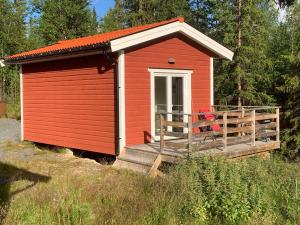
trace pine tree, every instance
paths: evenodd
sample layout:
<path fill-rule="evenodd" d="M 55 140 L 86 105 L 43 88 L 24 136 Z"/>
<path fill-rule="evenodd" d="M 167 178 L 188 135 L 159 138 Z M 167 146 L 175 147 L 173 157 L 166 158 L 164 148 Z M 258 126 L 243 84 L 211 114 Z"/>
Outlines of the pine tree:
<path fill-rule="evenodd" d="M 281 126 L 284 132 L 282 148 L 285 155 L 293 159 L 300 157 L 300 3 L 296 3 L 287 13 L 287 20 L 279 27 L 278 31 L 279 37 L 274 44 L 280 47 L 276 49 L 280 52 L 277 58 L 275 70 L 281 75 L 277 77 L 276 85 L 277 83 L 277 96 L 278 104 L 282 105 L 282 118 Z"/>
<path fill-rule="evenodd" d="M 84 36 L 97 33 L 98 25 L 95 21 L 95 17 L 94 13 L 90 9 L 90 4 L 89 0 L 45 0 L 45 2 L 37 6 L 38 9 L 40 9 L 39 30 L 41 36 L 46 44 L 51 44 L 60 40 L 70 39 Z"/>
<path fill-rule="evenodd" d="M 100 28 L 101 32 L 107 32 L 115 30 L 118 30 L 126 27 L 125 16 L 125 11 L 123 6 L 121 3 L 122 0 L 115 0 L 115 3 L 114 8 L 110 9 L 107 13 L 101 20 L 100 24 Z"/>
<path fill-rule="evenodd" d="M 6 0 L 0 0 L 0 22 L 1 26 L 0 33 L 0 47 L 1 57 L 19 52 L 20 52 L 26 49 L 26 25 L 25 21 L 27 4 L 26 6 L 26 0 L 16 0 L 12 1 Z M 3 100 L 17 101 L 19 97 L 19 81 L 18 77 L 19 71 L 17 66 L 7 66 L 9 67 L 0 68 L 0 101 Z"/>
<path fill-rule="evenodd" d="M 177 17 L 182 16 L 189 18 L 190 12 L 189 4 L 187 0 L 116 0 L 114 8 L 110 10 L 107 14 L 102 20 L 101 26 L 103 31 L 109 31 L 123 28 L 136 26 L 145 24 L 152 23 Z"/>
<path fill-rule="evenodd" d="M 13 54 L 20 51 L 24 50 L 26 39 L 26 26 L 25 22 L 26 12 L 26 0 L 16 0 L 12 2 L 8 0 L 0 0 L 0 20 L 1 24 L 0 35 L 0 42 L 1 56 L 4 56 L 8 54 Z"/>
<path fill-rule="evenodd" d="M 195 26 L 200 21 L 200 26 L 203 24 L 208 27 L 202 29 L 205 33 L 232 50 L 235 54 L 232 62 L 221 60 L 216 62 L 216 99 L 218 104 L 249 105 L 265 105 L 269 104 L 273 101 L 272 96 L 268 91 L 271 81 L 268 72 L 272 61 L 267 56 L 271 33 L 276 19 L 275 9 L 274 5 L 267 0 L 232 0 L 228 1 L 206 0 L 199 3 L 199 1 L 193 1 L 193 18 Z"/>

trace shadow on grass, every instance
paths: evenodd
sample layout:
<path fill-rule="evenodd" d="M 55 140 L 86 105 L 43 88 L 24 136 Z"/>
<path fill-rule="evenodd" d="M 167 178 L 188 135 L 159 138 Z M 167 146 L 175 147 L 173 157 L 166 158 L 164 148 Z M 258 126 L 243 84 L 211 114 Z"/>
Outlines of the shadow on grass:
<path fill-rule="evenodd" d="M 9 209 L 10 205 L 10 201 L 12 197 L 18 194 L 31 188 L 40 182 L 44 182 L 45 183 L 50 181 L 51 177 L 42 175 L 18 168 L 17 167 L 10 164 L 8 164 L 0 162 L 0 225 L 3 224 Z M 11 185 L 17 181 L 27 181 L 31 183 L 22 187 L 21 187 L 16 190 L 11 191 Z"/>

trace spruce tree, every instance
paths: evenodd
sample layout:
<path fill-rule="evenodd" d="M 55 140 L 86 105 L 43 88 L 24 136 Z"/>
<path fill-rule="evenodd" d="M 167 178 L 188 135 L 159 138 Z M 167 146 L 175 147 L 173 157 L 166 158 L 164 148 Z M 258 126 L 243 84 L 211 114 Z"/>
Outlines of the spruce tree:
<path fill-rule="evenodd" d="M 114 8 L 110 9 L 107 13 L 101 20 L 100 24 L 100 28 L 101 32 L 107 32 L 115 30 L 118 30 L 126 27 L 125 12 L 124 8 L 121 1 L 123 0 L 115 0 L 115 3 Z"/>
<path fill-rule="evenodd" d="M 102 31 L 109 31 L 118 29 L 123 28 L 136 26 L 156 22 L 173 18 L 180 16 L 184 17 L 189 18 L 190 12 L 189 4 L 187 0 L 115 0 L 115 7 L 108 12 L 106 16 L 102 20 L 102 26 L 101 24 Z"/>
<path fill-rule="evenodd" d="M 26 25 L 25 21 L 27 4 L 26 6 L 26 0 L 16 0 L 12 1 L 6 0 L 0 0 L 0 22 L 1 26 L 0 33 L 0 57 L 4 57 L 4 56 L 17 53 L 26 50 Z M 19 73 L 18 66 L 7 66 L 3 68 L 0 68 L 0 101 L 9 101 L 13 102 L 18 101 L 19 95 Z"/>
<path fill-rule="evenodd" d="M 282 106 L 281 127 L 283 131 L 283 141 L 282 145 L 283 153 L 290 158 L 295 159 L 300 157 L 300 3 L 295 3 L 287 12 L 287 20 L 279 27 L 278 32 L 280 38 L 276 39 L 275 45 L 276 45 L 280 48 L 276 48 L 279 52 L 276 63 L 276 71 L 281 75 L 277 77 L 276 85 L 277 83 L 277 98 L 278 104 Z"/>
<path fill-rule="evenodd" d="M 95 17 L 94 13 L 90 10 L 90 4 L 89 0 L 46 0 L 42 4 L 36 7 L 40 9 L 39 30 L 40 34 L 43 39 L 45 44 L 51 44 L 60 40 L 70 39 L 97 33 L 98 26 L 95 21 Z"/>
<path fill-rule="evenodd" d="M 200 3 L 194 0 L 193 11 L 193 17 L 195 27 L 200 20 L 199 28 L 203 24 L 208 27 L 202 29 L 205 33 L 232 50 L 235 54 L 232 62 L 222 60 L 216 61 L 216 99 L 218 104 L 249 105 L 266 105 L 273 102 L 272 95 L 268 92 L 271 81 L 268 72 L 272 61 L 267 57 L 270 38 L 276 16 L 274 5 L 267 0 L 232 0 L 228 1 L 206 0 Z"/>

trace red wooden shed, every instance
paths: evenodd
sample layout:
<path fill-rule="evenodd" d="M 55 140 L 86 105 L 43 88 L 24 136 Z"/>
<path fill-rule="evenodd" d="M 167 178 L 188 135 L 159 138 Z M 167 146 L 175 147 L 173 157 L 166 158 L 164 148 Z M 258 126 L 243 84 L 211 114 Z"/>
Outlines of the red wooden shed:
<path fill-rule="evenodd" d="M 208 107 L 213 104 L 213 58 L 225 58 L 231 60 L 233 56 L 232 52 L 184 22 L 184 18 L 177 18 L 166 21 L 70 40 L 60 41 L 53 45 L 4 58 L 6 64 L 22 64 L 21 77 L 22 139 L 30 141 L 114 155 L 118 154 L 126 146 L 151 142 L 157 140 L 159 124 L 156 112 L 182 112 L 187 113 L 198 112 L 200 108 Z"/>

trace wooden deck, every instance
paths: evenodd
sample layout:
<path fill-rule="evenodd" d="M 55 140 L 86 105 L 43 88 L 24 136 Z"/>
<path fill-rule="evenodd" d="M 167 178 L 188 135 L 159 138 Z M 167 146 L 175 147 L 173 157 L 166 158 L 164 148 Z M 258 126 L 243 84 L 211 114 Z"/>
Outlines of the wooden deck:
<path fill-rule="evenodd" d="M 144 144 L 127 146 L 124 152 L 118 158 L 118 163 L 125 165 L 130 164 L 131 166 L 142 165 L 143 171 L 154 175 L 161 174 L 158 170 L 160 163 L 164 161 L 173 163 L 178 160 L 203 156 L 223 156 L 229 158 L 241 158 L 268 153 L 280 147 L 279 107 L 243 107 L 238 109 L 233 109 L 225 111 L 215 111 L 193 114 L 181 114 L 181 121 L 176 121 L 170 120 L 170 116 L 165 116 L 168 114 L 175 115 L 171 113 L 160 114 L 160 141 L 148 144 Z M 212 119 L 205 119 L 205 114 L 214 115 Z M 217 125 L 218 130 L 212 129 Z M 174 118 L 179 118 L 177 113 Z"/>
<path fill-rule="evenodd" d="M 270 142 L 262 141 L 257 141 L 255 146 L 253 146 L 249 143 L 242 143 L 229 146 L 225 149 L 219 148 L 213 148 L 207 149 L 200 151 L 192 152 L 189 156 L 187 150 L 185 149 L 168 148 L 168 147 L 164 148 L 162 152 L 160 152 L 160 143 L 158 142 L 146 144 L 135 145 L 127 147 L 127 149 L 133 149 L 147 152 L 157 154 L 162 154 L 162 161 L 164 161 L 173 163 L 180 159 L 189 157 L 193 158 L 193 157 L 208 156 L 222 156 L 230 158 L 236 158 L 252 156 L 260 154 L 264 152 L 268 152 L 280 148 L 280 142 L 274 141 L 268 141 Z"/>

